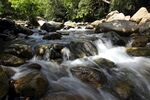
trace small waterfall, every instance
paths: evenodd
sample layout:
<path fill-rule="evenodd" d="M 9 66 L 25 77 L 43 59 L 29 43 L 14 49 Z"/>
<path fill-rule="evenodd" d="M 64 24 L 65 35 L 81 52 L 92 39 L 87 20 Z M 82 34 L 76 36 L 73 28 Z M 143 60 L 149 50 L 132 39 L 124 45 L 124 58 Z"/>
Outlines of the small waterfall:
<path fill-rule="evenodd" d="M 63 53 L 63 60 L 66 61 L 70 59 L 70 50 L 69 49 L 65 47 L 66 48 L 63 48 L 61 52 Z"/>

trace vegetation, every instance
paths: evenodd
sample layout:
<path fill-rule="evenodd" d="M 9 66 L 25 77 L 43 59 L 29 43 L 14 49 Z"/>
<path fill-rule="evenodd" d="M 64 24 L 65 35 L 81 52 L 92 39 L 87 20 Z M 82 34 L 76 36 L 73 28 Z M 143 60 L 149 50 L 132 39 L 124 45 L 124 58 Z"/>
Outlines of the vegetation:
<path fill-rule="evenodd" d="M 40 16 L 45 18 L 48 19 L 60 21 L 65 20 L 75 20 L 90 21 L 104 17 L 108 12 L 114 10 L 118 10 L 126 14 L 131 14 L 135 12 L 140 6 L 144 6 L 141 4 L 145 4 L 149 5 L 150 4 L 149 0 L 1 0 L 0 3 L 0 14 L 5 16 L 10 15 L 15 18 L 24 19 L 35 18 L 36 16 Z"/>

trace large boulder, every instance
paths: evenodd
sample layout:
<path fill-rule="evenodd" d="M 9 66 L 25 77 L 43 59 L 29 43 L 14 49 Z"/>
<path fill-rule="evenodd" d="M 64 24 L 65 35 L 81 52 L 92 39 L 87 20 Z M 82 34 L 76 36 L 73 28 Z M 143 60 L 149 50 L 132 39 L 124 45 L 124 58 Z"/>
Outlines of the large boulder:
<path fill-rule="evenodd" d="M 86 56 L 93 56 L 97 54 L 97 50 L 95 45 L 94 45 L 92 41 L 82 40 L 73 40 L 75 41 L 71 41 L 69 44 L 68 49 L 70 50 L 71 54 L 71 56 L 73 59 L 78 58 L 82 58 Z"/>
<path fill-rule="evenodd" d="M 106 17 L 106 22 L 109 22 L 115 20 L 130 20 L 125 18 L 127 17 L 122 13 L 119 13 L 119 12 L 115 10 L 115 11 L 110 12 Z"/>
<path fill-rule="evenodd" d="M 124 36 L 128 36 L 132 34 L 133 33 L 138 31 L 138 25 L 135 23 L 130 21 L 124 20 L 113 20 L 115 21 L 107 22 L 103 23 L 98 25 L 95 30 L 96 33 L 105 32 L 114 31 L 118 33 L 119 35 Z"/>
<path fill-rule="evenodd" d="M 149 18 L 150 18 L 148 10 L 144 7 L 141 8 L 132 16 L 130 20 L 133 21 L 137 22 L 138 23 L 144 18 L 149 16 Z"/>
<path fill-rule="evenodd" d="M 150 56 L 150 48 L 146 47 L 130 47 L 132 48 L 127 48 L 126 52 L 130 55 L 135 56 Z"/>
<path fill-rule="evenodd" d="M 19 57 L 27 59 L 31 59 L 33 57 L 32 50 L 31 46 L 24 44 L 13 44 L 11 45 L 7 48 L 6 48 L 5 52 L 11 54 L 15 55 Z"/>
<path fill-rule="evenodd" d="M 46 78 L 39 72 L 32 72 L 18 79 L 15 79 L 14 82 L 15 89 L 17 93 L 24 97 L 27 97 L 38 98 L 44 95 L 46 92 L 48 88 L 48 82 Z"/>
<path fill-rule="evenodd" d="M 30 29 L 26 27 L 20 25 L 16 25 L 15 30 L 14 28 L 14 33 L 18 35 L 18 33 L 22 33 L 26 35 L 32 35 L 33 33 L 34 32 Z"/>
<path fill-rule="evenodd" d="M 91 25 L 95 27 L 104 22 L 106 22 L 106 20 L 104 19 L 100 20 L 97 20 L 91 23 Z"/>
<path fill-rule="evenodd" d="M 61 39 L 62 36 L 61 33 L 55 32 L 51 32 L 53 33 L 48 33 L 44 35 L 43 39 L 48 40 L 56 40 Z"/>
<path fill-rule="evenodd" d="M 47 22 L 49 23 L 54 26 L 55 26 L 57 30 L 58 30 L 62 29 L 64 25 L 62 24 L 64 23 L 52 21 Z"/>
<path fill-rule="evenodd" d="M 4 96 L 6 96 L 8 92 L 9 88 L 9 80 L 6 73 L 4 71 L 0 65 L 0 100 L 4 99 Z"/>
<path fill-rule="evenodd" d="M 24 60 L 16 56 L 9 54 L 0 54 L 0 62 L 2 65 L 9 66 L 14 66 L 15 67 L 23 64 L 26 62 Z"/>

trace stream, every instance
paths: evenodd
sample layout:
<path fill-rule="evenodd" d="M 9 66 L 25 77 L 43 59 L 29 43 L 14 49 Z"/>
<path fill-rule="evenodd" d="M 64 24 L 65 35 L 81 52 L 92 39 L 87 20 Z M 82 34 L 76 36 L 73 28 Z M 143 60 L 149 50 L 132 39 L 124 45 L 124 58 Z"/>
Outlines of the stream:
<path fill-rule="evenodd" d="M 28 44 L 32 45 L 33 50 L 39 45 L 52 44 L 56 44 L 54 43 L 66 45 L 75 39 L 80 41 L 85 40 L 92 40 L 92 42 L 96 48 L 97 52 L 96 54 L 88 45 L 86 50 L 89 50 L 92 55 L 79 58 L 72 59 L 72 53 L 70 49 L 66 46 L 63 50 L 63 57 L 61 63 L 57 63 L 51 59 L 49 53 L 50 49 L 48 47 L 42 58 L 41 58 L 36 55 L 31 59 L 27 61 L 29 63 L 24 64 L 19 67 L 12 67 L 12 69 L 16 71 L 15 75 L 11 77 L 14 81 L 32 72 L 32 70 L 27 67 L 29 64 L 34 63 L 41 65 L 41 73 L 45 76 L 48 81 L 49 85 L 47 93 L 39 100 L 150 100 L 150 58 L 146 57 L 137 57 L 131 56 L 126 53 L 126 47 L 130 47 L 131 40 L 126 40 L 127 44 L 126 46 L 120 46 L 114 45 L 112 39 L 111 41 L 111 36 L 104 37 L 105 33 L 98 34 L 94 34 L 92 30 L 82 28 L 82 29 L 59 30 L 63 35 L 61 40 L 43 40 L 43 35 L 36 30 L 34 30 L 34 34 L 30 36 L 27 40 L 25 40 Z M 107 66 L 95 63 L 96 59 L 106 59 L 114 63 L 115 67 L 107 68 Z M 100 82 L 95 82 L 95 80 L 100 80 Z M 89 79 L 85 79 L 86 75 Z M 91 70 L 95 71 L 89 72 Z M 43 33 L 44 35 L 44 30 Z M 83 65 L 83 70 L 82 68 Z"/>

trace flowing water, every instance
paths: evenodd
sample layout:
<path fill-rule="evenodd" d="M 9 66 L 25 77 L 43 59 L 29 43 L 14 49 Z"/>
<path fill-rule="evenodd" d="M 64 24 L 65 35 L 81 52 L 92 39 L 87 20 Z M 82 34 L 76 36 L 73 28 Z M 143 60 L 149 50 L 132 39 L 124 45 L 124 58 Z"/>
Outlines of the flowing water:
<path fill-rule="evenodd" d="M 49 82 L 49 90 L 47 94 L 48 95 L 55 94 L 56 96 L 59 95 L 73 95 L 71 99 L 45 99 L 48 100 L 150 100 L 150 58 L 142 57 L 134 57 L 130 56 L 125 52 L 126 48 L 122 46 L 114 46 L 109 38 L 104 38 L 103 39 L 101 35 L 95 35 L 99 37 L 99 39 L 95 41 L 94 42 L 94 43 L 97 48 L 98 53 L 97 55 L 83 58 L 80 59 L 70 60 L 70 54 L 71 54 L 70 50 L 66 47 L 62 50 L 63 54 L 63 61 L 61 65 L 57 63 L 50 60 L 49 57 L 48 53 L 45 54 L 44 59 L 40 59 L 36 56 L 35 55 L 33 59 L 29 60 L 30 63 L 37 63 L 41 65 L 42 67 L 42 73 L 45 75 Z M 96 65 L 93 61 L 94 59 L 105 58 L 113 62 L 117 65 L 117 68 L 114 68 L 111 74 L 106 71 L 105 69 L 101 68 L 100 69 L 98 64 L 99 71 L 100 70 L 104 72 L 108 80 L 108 82 L 103 88 L 97 87 L 99 88 L 95 88 L 84 83 L 77 78 L 73 76 L 73 75 L 70 70 L 73 67 L 80 65 L 88 65 L 89 63 L 93 63 Z M 124 85 L 124 82 L 129 82 L 132 88 L 131 92 L 134 92 L 133 97 L 130 97 L 130 99 L 125 98 L 127 94 L 128 96 L 128 89 L 125 93 L 120 90 L 119 94 L 120 92 L 121 97 L 119 96 L 111 89 L 117 81 L 121 81 Z M 16 79 L 30 73 L 30 69 L 26 68 L 27 65 L 23 65 L 18 68 L 14 68 L 14 69 L 17 73 L 11 78 Z M 52 43 L 49 41 L 42 40 L 42 36 L 38 34 L 33 34 L 35 35 L 30 36 L 30 38 L 34 38 L 36 41 L 36 43 Z M 66 41 L 61 40 L 58 42 L 64 42 L 68 41 L 71 37 L 77 37 L 71 35 L 62 38 L 69 38 L 69 39 L 65 40 Z M 90 34 L 86 36 L 95 36 Z M 71 31 L 77 31 L 72 29 Z M 65 65 L 67 66 L 62 66 Z M 122 90 L 125 91 L 127 90 Z"/>

